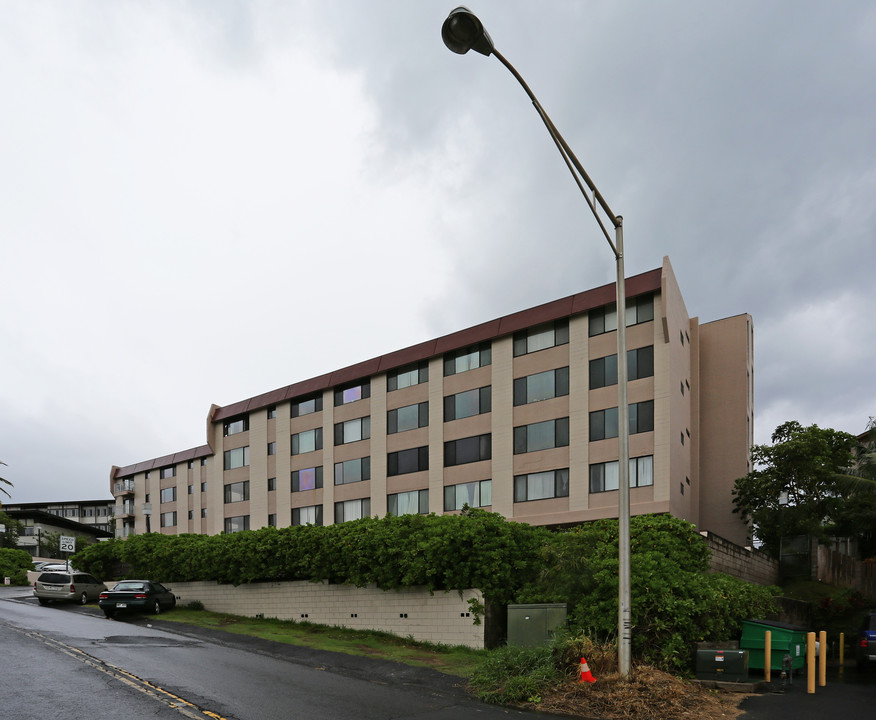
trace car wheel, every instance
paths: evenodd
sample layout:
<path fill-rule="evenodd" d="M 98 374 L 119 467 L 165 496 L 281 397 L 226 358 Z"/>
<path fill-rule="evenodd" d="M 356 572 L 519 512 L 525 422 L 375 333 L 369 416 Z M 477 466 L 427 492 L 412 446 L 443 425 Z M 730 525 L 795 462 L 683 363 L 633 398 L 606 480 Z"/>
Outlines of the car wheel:
<path fill-rule="evenodd" d="M 157 599 L 154 604 L 153 611 L 154 614 L 156 615 L 160 614 L 161 610 L 160 602 Z"/>
<path fill-rule="evenodd" d="M 87 593 L 83 592 L 80 597 L 79 600 L 80 604 L 83 605 L 87 604 L 88 600 Z"/>
<path fill-rule="evenodd" d="M 40 605 L 45 606 L 49 604 L 49 600 L 45 598 L 38 598 L 38 601 Z"/>
<path fill-rule="evenodd" d="M 106 618 L 108 619 L 112 619 L 115 615 L 115 611 L 113 610 L 108 609 L 104 609 L 104 613 Z"/>

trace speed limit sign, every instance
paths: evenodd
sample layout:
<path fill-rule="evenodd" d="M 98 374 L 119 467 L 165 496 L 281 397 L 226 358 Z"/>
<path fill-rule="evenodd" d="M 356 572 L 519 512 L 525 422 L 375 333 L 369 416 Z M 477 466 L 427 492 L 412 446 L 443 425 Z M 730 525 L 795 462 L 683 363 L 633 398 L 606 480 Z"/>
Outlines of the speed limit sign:
<path fill-rule="evenodd" d="M 71 536 L 61 536 L 60 538 L 59 547 L 60 551 L 65 552 L 75 552 L 75 537 Z"/>

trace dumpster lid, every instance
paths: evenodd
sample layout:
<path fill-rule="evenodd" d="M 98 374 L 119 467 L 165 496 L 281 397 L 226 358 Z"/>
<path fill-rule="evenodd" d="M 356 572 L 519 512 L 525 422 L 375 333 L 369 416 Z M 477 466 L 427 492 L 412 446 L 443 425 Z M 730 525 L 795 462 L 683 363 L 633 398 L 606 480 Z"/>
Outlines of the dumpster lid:
<path fill-rule="evenodd" d="M 776 621 L 764 620 L 749 619 L 742 621 L 744 623 L 760 625 L 787 630 L 794 631 L 805 632 L 807 628 L 800 626 Z"/>

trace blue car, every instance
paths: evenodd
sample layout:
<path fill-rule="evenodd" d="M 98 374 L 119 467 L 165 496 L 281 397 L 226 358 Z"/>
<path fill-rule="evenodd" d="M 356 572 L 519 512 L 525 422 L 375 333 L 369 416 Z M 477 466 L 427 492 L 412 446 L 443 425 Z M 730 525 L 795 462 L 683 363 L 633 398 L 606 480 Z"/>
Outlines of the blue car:
<path fill-rule="evenodd" d="M 857 667 L 862 670 L 868 667 L 876 666 L 876 611 L 872 611 L 865 616 L 859 635 L 857 639 L 856 652 Z"/>

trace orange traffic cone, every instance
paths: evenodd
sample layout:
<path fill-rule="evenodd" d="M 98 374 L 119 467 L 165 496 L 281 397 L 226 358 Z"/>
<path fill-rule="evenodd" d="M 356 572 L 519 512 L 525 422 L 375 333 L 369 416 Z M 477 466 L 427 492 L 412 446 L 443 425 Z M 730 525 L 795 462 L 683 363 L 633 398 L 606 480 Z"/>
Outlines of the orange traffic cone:
<path fill-rule="evenodd" d="M 586 658 L 582 657 L 580 665 L 580 682 L 585 682 L 592 683 L 596 681 L 596 679 L 592 674 L 587 663 Z"/>

